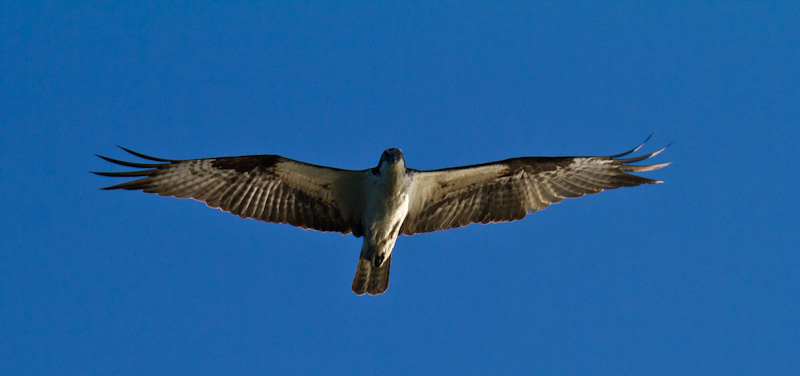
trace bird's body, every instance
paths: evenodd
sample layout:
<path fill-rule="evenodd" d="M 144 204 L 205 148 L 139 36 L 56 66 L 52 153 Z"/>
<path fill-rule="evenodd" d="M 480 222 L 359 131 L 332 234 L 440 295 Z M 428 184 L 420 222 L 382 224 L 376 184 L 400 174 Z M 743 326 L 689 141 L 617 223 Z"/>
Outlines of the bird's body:
<path fill-rule="evenodd" d="M 309 164 L 274 155 L 261 155 L 185 160 L 170 160 L 151 157 L 124 149 L 132 154 L 158 163 L 131 163 L 100 156 L 113 163 L 148 170 L 96 173 L 105 176 L 142 178 L 106 188 L 137 190 L 182 198 L 193 198 L 242 217 L 324 231 L 331 231 L 365 237 L 351 289 L 358 294 L 382 294 L 388 287 L 392 251 L 398 236 L 455 228 L 474 223 L 485 223 L 517 220 L 563 199 L 620 187 L 661 182 L 627 173 L 656 170 L 669 164 L 643 165 L 628 164 L 652 157 L 664 149 L 635 158 L 619 159 L 640 147 L 615 156 L 595 157 L 524 157 L 463 167 L 426 171 L 407 168 L 402 152 L 395 148 L 385 150 L 377 167 L 360 171 L 339 169 Z"/>
<path fill-rule="evenodd" d="M 352 288 L 358 295 L 367 292 L 371 294 L 378 294 L 384 292 L 388 286 L 388 281 L 391 253 L 393 249 L 402 224 L 408 214 L 410 189 L 412 180 L 407 173 L 402 154 L 399 149 L 388 149 L 384 153 L 378 167 L 372 170 L 366 182 L 367 186 L 362 190 L 367 193 L 364 214 L 364 240 Z"/>

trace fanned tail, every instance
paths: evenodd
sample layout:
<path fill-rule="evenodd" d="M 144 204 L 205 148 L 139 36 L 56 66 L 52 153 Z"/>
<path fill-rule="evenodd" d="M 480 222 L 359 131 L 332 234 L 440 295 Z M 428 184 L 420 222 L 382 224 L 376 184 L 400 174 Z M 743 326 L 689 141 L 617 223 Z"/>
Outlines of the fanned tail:
<path fill-rule="evenodd" d="M 376 267 L 371 259 L 367 258 L 362 254 L 359 259 L 355 275 L 352 286 L 352 290 L 359 295 L 366 293 L 373 295 L 378 295 L 383 293 L 388 289 L 391 259 L 391 255 L 385 260 L 381 266 Z"/>

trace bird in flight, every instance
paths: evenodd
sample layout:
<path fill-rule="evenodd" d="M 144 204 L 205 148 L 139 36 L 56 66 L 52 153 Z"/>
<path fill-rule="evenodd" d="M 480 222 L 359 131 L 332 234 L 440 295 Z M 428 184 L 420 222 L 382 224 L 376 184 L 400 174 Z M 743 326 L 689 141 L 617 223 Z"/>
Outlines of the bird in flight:
<path fill-rule="evenodd" d="M 622 158 L 639 150 L 644 143 L 624 153 L 608 156 L 523 157 L 480 164 L 434 170 L 418 170 L 407 167 L 402 151 L 393 147 L 384 151 L 376 167 L 363 170 L 349 170 L 310 164 L 275 155 L 256 155 L 180 160 L 155 158 L 120 147 L 129 153 L 155 163 L 126 162 L 98 155 L 102 159 L 120 165 L 140 169 L 126 172 L 93 172 L 99 175 L 113 177 L 134 177 L 138 179 L 103 188 L 107 190 L 122 189 L 203 201 L 209 206 L 246 218 L 275 223 L 283 223 L 307 229 L 348 234 L 364 238 L 352 286 L 354 293 L 376 295 L 384 293 L 388 287 L 392 251 L 399 235 L 410 235 L 462 227 L 472 223 L 508 222 L 522 219 L 527 215 L 570 197 L 577 197 L 610 189 L 656 183 L 660 181 L 631 174 L 659 169 L 670 163 L 643 165 L 632 164 L 655 156 L 667 147 L 642 156 Z"/>

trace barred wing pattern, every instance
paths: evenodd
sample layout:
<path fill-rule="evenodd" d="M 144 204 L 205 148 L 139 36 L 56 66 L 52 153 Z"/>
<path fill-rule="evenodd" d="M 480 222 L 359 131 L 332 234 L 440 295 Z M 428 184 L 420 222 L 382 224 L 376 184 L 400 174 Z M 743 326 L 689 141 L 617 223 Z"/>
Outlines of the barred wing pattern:
<path fill-rule="evenodd" d="M 418 194 L 412 199 L 409 212 L 400 232 L 409 235 L 461 227 L 473 223 L 507 222 L 521 219 L 529 214 L 561 201 L 566 197 L 577 197 L 609 189 L 662 182 L 627 173 L 649 171 L 659 169 L 670 164 L 636 165 L 629 164 L 650 158 L 662 152 L 666 147 L 647 155 L 622 159 L 618 158 L 639 150 L 643 144 L 627 152 L 611 156 L 583 157 L 524 157 L 464 167 L 427 171 L 412 171 Z"/>
<path fill-rule="evenodd" d="M 144 192 L 180 198 L 191 198 L 204 202 L 209 206 L 246 218 L 275 223 L 284 223 L 303 228 L 362 236 L 360 212 L 357 207 L 365 171 L 344 170 L 309 164 L 274 155 L 259 155 L 183 160 L 171 160 L 152 157 L 123 148 L 122 149 L 134 155 L 157 163 L 136 163 L 122 161 L 98 155 L 107 161 L 125 166 L 145 169 L 125 172 L 94 172 L 98 175 L 116 177 L 141 177 L 136 180 L 104 188 L 110 189 L 140 190 Z"/>

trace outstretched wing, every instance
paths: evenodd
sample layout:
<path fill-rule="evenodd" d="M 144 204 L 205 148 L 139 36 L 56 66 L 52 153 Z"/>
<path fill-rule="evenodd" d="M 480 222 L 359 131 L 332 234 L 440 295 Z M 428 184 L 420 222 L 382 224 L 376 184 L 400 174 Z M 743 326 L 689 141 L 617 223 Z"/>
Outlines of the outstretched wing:
<path fill-rule="evenodd" d="M 121 161 L 97 155 L 105 160 L 121 165 L 143 169 L 125 172 L 93 172 L 98 175 L 116 177 L 140 177 L 139 179 L 104 188 L 109 189 L 141 190 L 145 192 L 180 198 L 192 198 L 241 217 L 276 223 L 286 223 L 306 229 L 362 235 L 360 212 L 357 208 L 365 174 L 361 171 L 345 170 L 309 164 L 274 155 L 259 155 L 183 160 L 171 160 L 151 157 L 122 148 L 131 154 L 157 163 L 137 163 Z"/>
<path fill-rule="evenodd" d="M 413 188 L 416 193 L 411 199 L 408 215 L 401 229 L 401 233 L 408 235 L 460 227 L 473 223 L 505 222 L 522 219 L 528 214 L 545 208 L 551 204 L 557 203 L 566 197 L 577 197 L 609 189 L 662 182 L 627 173 L 657 170 L 670 164 L 636 165 L 629 164 L 650 158 L 662 152 L 666 147 L 646 155 L 630 158 L 618 158 L 639 150 L 643 144 L 627 152 L 611 156 L 579 157 L 525 157 L 463 167 L 428 171 L 413 171 Z"/>

